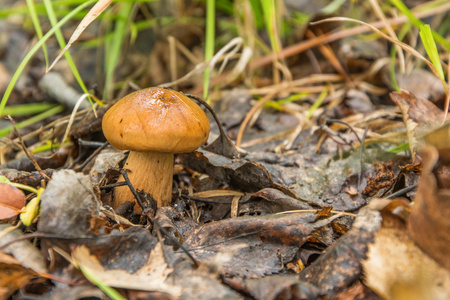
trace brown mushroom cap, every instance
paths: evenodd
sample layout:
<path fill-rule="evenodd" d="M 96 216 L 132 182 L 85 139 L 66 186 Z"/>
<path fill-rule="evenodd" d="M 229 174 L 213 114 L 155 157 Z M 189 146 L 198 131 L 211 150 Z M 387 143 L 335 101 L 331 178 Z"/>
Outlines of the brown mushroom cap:
<path fill-rule="evenodd" d="M 183 94 L 166 88 L 155 87 L 137 91 L 124 97 L 109 109 L 103 117 L 102 126 L 104 135 L 113 147 L 123 150 L 164 152 L 169 153 L 180 153 L 193 151 L 206 142 L 209 134 L 209 122 L 203 110 L 194 102 Z"/>

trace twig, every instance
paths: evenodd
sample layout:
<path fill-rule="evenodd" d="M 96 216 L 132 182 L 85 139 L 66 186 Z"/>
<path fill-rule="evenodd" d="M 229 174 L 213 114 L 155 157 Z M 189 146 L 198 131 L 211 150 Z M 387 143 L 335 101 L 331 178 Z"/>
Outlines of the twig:
<path fill-rule="evenodd" d="M 109 145 L 109 142 L 107 141 L 104 143 L 91 154 L 81 165 L 75 168 L 74 167 L 74 171 L 79 172 L 83 170 L 91 160 L 95 158 L 101 151 Z"/>
<path fill-rule="evenodd" d="M 19 142 L 22 147 L 22 149 L 26 155 L 30 160 L 34 166 L 41 176 L 47 179 L 47 180 L 51 180 L 51 178 L 45 174 L 36 161 L 33 156 L 28 150 L 23 140 L 16 127 L 15 121 L 14 121 L 10 115 L 7 116 L 7 118 L 11 121 L 13 128 L 13 129 L 19 140 Z"/>
<path fill-rule="evenodd" d="M 417 188 L 418 184 L 415 184 L 408 187 L 402 189 L 386 197 L 386 199 L 392 199 L 399 196 L 403 195 Z"/>
<path fill-rule="evenodd" d="M 362 175 L 363 169 L 363 156 L 365 148 L 364 144 L 369 127 L 366 127 L 365 131 L 364 132 L 361 144 L 360 153 L 360 173 L 358 179 L 358 190 L 360 190 L 361 186 Z"/>
<path fill-rule="evenodd" d="M 162 227 L 160 225 L 157 220 L 153 220 L 156 226 L 155 228 L 160 231 L 169 239 L 179 247 L 188 257 L 192 260 L 196 267 L 199 267 L 200 265 L 200 264 L 178 240 L 171 236 L 169 232 L 168 232 Z"/>
<path fill-rule="evenodd" d="M 210 151 L 229 157 L 234 158 L 239 156 L 239 152 L 236 147 L 226 134 L 221 123 L 216 114 L 211 106 L 202 99 L 194 95 L 190 94 L 185 94 L 186 96 L 195 100 L 206 107 L 211 113 L 214 119 L 218 126 L 220 134 L 216 141 L 208 146 Z M 217 149 L 217 142 L 220 142 L 229 153 L 222 153 L 225 151 L 213 151 L 216 150 L 226 150 L 224 149 Z"/>
<path fill-rule="evenodd" d="M 120 169 L 120 173 L 123 177 L 129 188 L 132 193 L 137 201 L 137 202 L 143 210 L 146 208 L 141 200 L 141 199 L 128 177 L 127 172 L 125 169 Z"/>
<path fill-rule="evenodd" d="M 360 138 L 359 137 L 356 132 L 351 125 L 341 120 L 335 119 L 328 119 L 327 122 L 333 123 L 331 122 L 342 124 L 349 128 L 354 134 L 360 143 L 360 144 L 362 143 Z"/>
<path fill-rule="evenodd" d="M 239 129 L 236 141 L 236 145 L 239 147 L 241 143 L 243 134 L 247 125 L 250 121 L 251 119 L 258 110 L 262 109 L 265 104 L 272 99 L 272 97 L 276 95 L 281 89 L 279 90 L 275 90 L 267 94 L 265 97 L 255 104 L 247 114 L 244 119 Z"/>
<path fill-rule="evenodd" d="M 122 186 L 127 185 L 127 182 L 123 181 L 124 182 L 119 182 L 112 184 L 110 184 L 98 187 L 101 189 L 108 189 Z"/>

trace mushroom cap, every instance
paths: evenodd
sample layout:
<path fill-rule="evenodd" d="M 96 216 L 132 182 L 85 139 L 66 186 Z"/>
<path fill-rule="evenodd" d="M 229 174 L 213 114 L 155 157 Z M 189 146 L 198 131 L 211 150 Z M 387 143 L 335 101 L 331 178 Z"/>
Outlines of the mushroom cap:
<path fill-rule="evenodd" d="M 115 104 L 105 113 L 102 123 L 102 128 L 105 136 L 112 146 L 121 150 L 166 152 L 164 153 L 180 153 L 193 151 L 205 143 L 209 135 L 210 125 L 205 113 L 196 103 L 183 94 L 170 89 L 155 87 L 137 91 L 124 97 Z"/>

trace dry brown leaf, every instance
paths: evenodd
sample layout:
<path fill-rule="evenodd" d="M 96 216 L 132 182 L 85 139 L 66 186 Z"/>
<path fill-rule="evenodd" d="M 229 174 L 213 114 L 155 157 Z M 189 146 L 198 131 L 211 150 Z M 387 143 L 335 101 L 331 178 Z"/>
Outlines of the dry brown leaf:
<path fill-rule="evenodd" d="M 423 299 L 450 299 L 450 272 L 437 263 L 418 247 L 408 233 L 408 212 L 411 206 L 408 202 L 402 199 L 389 200 L 385 199 L 373 199 L 368 206 L 373 212 L 378 212 L 382 219 L 381 227 L 375 234 L 374 242 L 369 245 L 369 250 L 366 255 L 367 259 L 361 261 L 364 273 L 364 283 L 384 299 L 416 300 Z"/>
<path fill-rule="evenodd" d="M 112 0 L 99 0 L 82 20 L 72 35 L 69 41 L 63 50 L 59 54 L 53 62 L 46 72 L 48 73 L 71 46 L 80 36 L 83 32 L 101 13 L 111 4 Z"/>
<path fill-rule="evenodd" d="M 12 257 L 0 251 L 0 299 L 7 299 L 23 285 L 27 283 L 33 277 L 37 276 L 37 273 L 36 273 L 30 269 L 21 266 L 21 263 Z"/>
<path fill-rule="evenodd" d="M 408 140 L 412 157 L 414 157 L 418 143 L 416 138 L 433 128 L 437 127 L 444 118 L 444 113 L 430 101 L 421 97 L 417 97 L 413 94 L 403 90 L 401 93 L 395 92 L 389 93 L 392 100 L 400 109 L 402 113 L 404 124 L 405 122 Z"/>
<path fill-rule="evenodd" d="M 106 285 L 118 288 L 132 289 L 136 290 L 153 291 L 161 292 L 169 294 L 175 297 L 179 297 L 181 294 L 181 288 L 167 284 L 165 282 L 172 269 L 168 267 L 164 259 L 162 247 L 160 243 L 158 243 L 151 253 L 147 264 L 143 267 L 133 274 L 131 274 L 123 270 L 105 270 L 96 257 L 90 254 L 89 250 L 84 246 L 77 247 L 72 254 L 73 259 L 83 268 L 88 271 L 99 280 Z"/>
<path fill-rule="evenodd" d="M 450 159 L 450 122 L 441 127 L 427 134 L 423 138 L 426 144 L 434 147 L 438 150 L 440 158 L 447 163 Z"/>
<path fill-rule="evenodd" d="M 363 261 L 363 265 L 365 276 L 365 284 L 375 291 L 377 294 L 385 299 L 406 299 L 411 300 L 418 299 L 450 299 L 450 273 L 441 267 L 433 260 L 420 250 L 409 237 L 405 229 L 395 228 L 382 228 L 376 235 L 374 244 L 370 245 L 367 260 Z"/>
<path fill-rule="evenodd" d="M 422 176 L 414 202 L 409 220 L 409 233 L 416 244 L 428 255 L 436 261 L 443 267 L 450 271 L 450 257 L 449 253 L 450 243 L 450 192 L 448 188 L 449 184 L 448 168 L 433 172 L 433 170 L 438 162 L 439 155 L 437 149 L 431 146 L 427 146 L 422 149 L 420 153 L 423 159 L 423 167 Z"/>
<path fill-rule="evenodd" d="M 400 107 L 400 103 L 408 107 L 408 116 L 415 122 L 419 124 L 419 128 L 418 129 L 420 134 L 423 134 L 427 132 L 431 129 L 441 125 L 442 121 L 444 118 L 444 112 L 429 100 L 421 97 L 419 97 L 408 91 L 402 91 L 401 93 L 395 92 L 390 93 L 390 97 L 395 104 Z"/>

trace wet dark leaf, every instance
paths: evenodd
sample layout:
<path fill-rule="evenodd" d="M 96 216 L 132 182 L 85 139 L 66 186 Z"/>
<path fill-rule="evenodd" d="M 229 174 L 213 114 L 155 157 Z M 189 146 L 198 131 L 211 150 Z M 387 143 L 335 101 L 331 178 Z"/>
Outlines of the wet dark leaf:
<path fill-rule="evenodd" d="M 296 275 L 272 275 L 274 276 L 256 279 L 249 279 L 245 281 L 246 286 L 250 294 L 256 299 L 276 300 L 289 299 L 317 299 L 319 295 L 317 289 L 313 286 L 300 281 Z"/>
<path fill-rule="evenodd" d="M 262 276 L 266 274 L 277 273 L 282 270 L 284 262 L 289 262 L 314 230 L 329 223 L 333 218 L 325 220 L 314 222 L 315 216 L 311 214 L 294 213 L 283 215 L 269 215 L 258 217 L 242 217 L 214 222 L 206 224 L 194 230 L 185 243 L 195 257 L 201 261 L 209 260 L 218 253 L 227 253 L 231 247 L 238 247 L 231 261 L 223 265 L 223 273 L 227 274 L 251 276 Z"/>
<path fill-rule="evenodd" d="M 381 227 L 381 218 L 378 212 L 373 212 L 366 208 L 362 208 L 354 223 L 352 229 L 333 245 L 327 249 L 325 254 L 322 255 L 308 267 L 300 273 L 300 280 L 311 284 L 315 286 L 320 290 L 320 294 L 324 294 L 328 296 L 335 295 L 354 284 L 360 278 L 362 270 L 361 264 L 361 260 L 365 257 L 368 250 L 368 244 L 373 241 L 375 232 Z"/>

